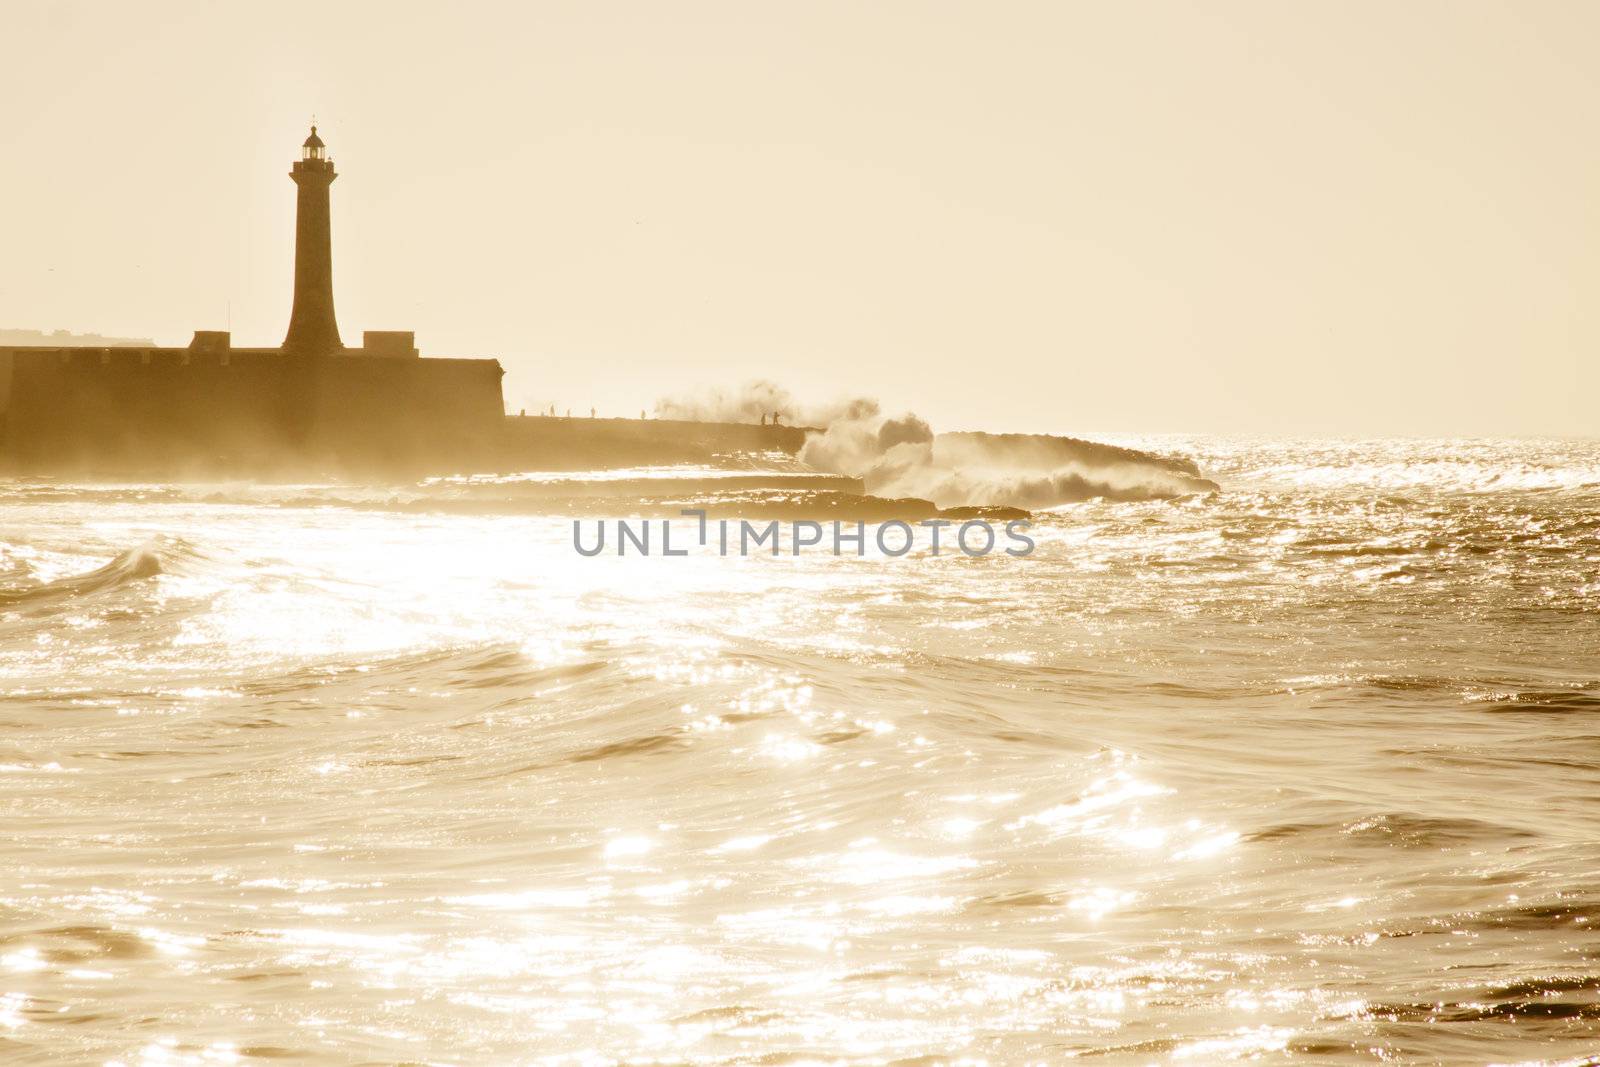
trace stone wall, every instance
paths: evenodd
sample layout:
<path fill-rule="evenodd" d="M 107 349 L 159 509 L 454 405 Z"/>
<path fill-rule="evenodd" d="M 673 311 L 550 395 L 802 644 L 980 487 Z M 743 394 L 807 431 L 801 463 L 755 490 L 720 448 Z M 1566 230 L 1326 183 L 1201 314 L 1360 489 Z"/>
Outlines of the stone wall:
<path fill-rule="evenodd" d="M 490 446 L 502 419 L 501 368 L 495 360 L 397 359 L 355 354 L 316 358 L 288 356 L 275 349 L 70 349 L 0 348 L 5 460 L 12 472 L 75 472 L 107 475 L 257 475 L 300 469 L 382 469 L 436 460 L 451 463 Z"/>
<path fill-rule="evenodd" d="M 496 465 L 501 470 L 578 470 L 678 464 L 706 464 L 737 453 L 768 453 L 792 456 L 800 450 L 808 430 L 799 427 L 669 420 L 531 416 L 507 417 Z"/>

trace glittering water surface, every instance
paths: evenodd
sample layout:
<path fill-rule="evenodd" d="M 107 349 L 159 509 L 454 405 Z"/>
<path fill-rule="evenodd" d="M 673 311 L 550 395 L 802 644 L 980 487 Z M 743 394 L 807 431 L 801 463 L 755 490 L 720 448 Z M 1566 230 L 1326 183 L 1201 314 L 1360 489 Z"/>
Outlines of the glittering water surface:
<path fill-rule="evenodd" d="M 1560 1062 L 1600 1048 L 1600 445 L 1544 442 L 1288 442 L 1165 438 L 1128 442 L 1192 453 L 1225 490 L 1206 500 L 1068 506 L 1043 519 L 1034 557 L 582 559 L 559 516 L 436 515 L 272 504 L 269 495 L 7 485 L 0 492 L 0 1060 L 10 1063 L 417 1062 L 459 1063 L 988 1062 Z"/>

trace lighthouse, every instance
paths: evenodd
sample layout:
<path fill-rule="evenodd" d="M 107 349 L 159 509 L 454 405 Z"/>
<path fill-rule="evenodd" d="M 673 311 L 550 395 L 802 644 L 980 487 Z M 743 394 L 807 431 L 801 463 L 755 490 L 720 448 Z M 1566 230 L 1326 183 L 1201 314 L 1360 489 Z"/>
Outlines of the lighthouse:
<path fill-rule="evenodd" d="M 337 175 L 314 125 L 303 145 L 301 159 L 293 164 L 290 176 L 297 186 L 297 212 L 294 293 L 290 324 L 283 345 L 285 352 L 315 356 L 335 354 L 343 348 L 335 317 L 332 285 L 329 187 Z"/>
<path fill-rule="evenodd" d="M 141 470 L 160 477 L 213 470 L 225 477 L 300 469 L 319 475 L 342 471 L 465 471 L 493 461 L 503 430 L 502 368 L 495 359 L 423 358 L 411 331 L 363 331 L 360 346 L 344 346 L 336 323 L 332 288 L 329 189 L 336 172 L 314 125 L 290 174 L 297 187 L 294 296 L 288 331 L 280 347 L 236 347 L 228 330 L 198 329 L 187 347 L 63 347 L 60 341 L 37 346 L 0 345 L 0 465 L 22 460 L 28 469 Z"/>

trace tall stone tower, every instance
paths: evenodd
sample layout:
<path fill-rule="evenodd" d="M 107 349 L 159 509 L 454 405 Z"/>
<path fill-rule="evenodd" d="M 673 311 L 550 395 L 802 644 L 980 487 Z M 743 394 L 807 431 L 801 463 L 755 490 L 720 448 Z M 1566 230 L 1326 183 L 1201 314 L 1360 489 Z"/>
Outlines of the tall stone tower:
<path fill-rule="evenodd" d="M 336 353 L 343 348 L 336 323 L 332 287 L 329 187 L 337 175 L 314 126 L 303 144 L 302 158 L 293 164 L 290 176 L 298 187 L 294 293 L 291 318 L 283 348 L 296 354 L 325 355 Z"/>

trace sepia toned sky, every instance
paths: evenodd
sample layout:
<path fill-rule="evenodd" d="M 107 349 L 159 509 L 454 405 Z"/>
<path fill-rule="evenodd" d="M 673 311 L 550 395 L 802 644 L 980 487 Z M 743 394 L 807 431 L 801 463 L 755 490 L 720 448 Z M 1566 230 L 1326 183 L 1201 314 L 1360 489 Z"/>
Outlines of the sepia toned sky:
<path fill-rule="evenodd" d="M 366 329 L 414 329 L 425 355 L 498 356 L 508 368 L 508 403 L 636 415 L 663 394 L 768 377 L 809 398 L 866 393 L 948 429 L 1595 435 L 1600 365 L 1600 4 L 1583 2 L 789 3 L 70 3 L 7 0 L 0 51 L 8 150 L 0 177 L 0 327 L 90 331 L 183 344 L 195 328 L 230 328 L 238 345 L 279 344 L 290 309 L 294 189 L 286 174 L 314 112 L 341 176 L 332 188 L 336 301 L 346 343 Z"/>

